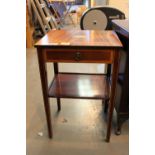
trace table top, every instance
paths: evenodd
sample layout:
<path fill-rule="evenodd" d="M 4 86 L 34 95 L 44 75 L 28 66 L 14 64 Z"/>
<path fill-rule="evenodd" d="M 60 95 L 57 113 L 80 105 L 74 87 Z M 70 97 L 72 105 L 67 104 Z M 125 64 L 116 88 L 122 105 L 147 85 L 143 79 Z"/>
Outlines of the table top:
<path fill-rule="evenodd" d="M 129 37 L 129 20 L 127 19 L 123 20 L 112 20 L 112 23 L 118 27 L 119 28 L 119 32 L 128 37 Z"/>
<path fill-rule="evenodd" d="M 62 46 L 69 47 L 107 47 L 112 47 L 118 48 L 122 47 L 122 44 L 114 31 L 109 31 L 91 30 L 51 30 L 41 39 L 35 44 L 35 47 L 58 47 Z"/>

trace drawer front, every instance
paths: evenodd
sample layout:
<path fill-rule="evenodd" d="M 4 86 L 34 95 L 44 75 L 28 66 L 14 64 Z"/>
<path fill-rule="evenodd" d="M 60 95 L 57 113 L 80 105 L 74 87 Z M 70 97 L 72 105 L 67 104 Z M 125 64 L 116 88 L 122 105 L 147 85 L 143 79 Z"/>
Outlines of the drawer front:
<path fill-rule="evenodd" d="M 47 62 L 71 62 L 92 63 L 98 63 L 102 62 L 107 63 L 112 63 L 113 57 L 113 51 L 111 50 L 80 50 L 52 50 L 52 51 L 47 49 L 45 53 L 45 58 Z"/>

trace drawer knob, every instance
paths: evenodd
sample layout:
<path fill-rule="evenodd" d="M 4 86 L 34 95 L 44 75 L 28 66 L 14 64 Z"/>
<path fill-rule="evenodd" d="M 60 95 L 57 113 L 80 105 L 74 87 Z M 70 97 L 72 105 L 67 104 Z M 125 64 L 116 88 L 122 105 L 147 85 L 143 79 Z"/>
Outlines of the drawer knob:
<path fill-rule="evenodd" d="M 81 59 L 81 55 L 80 52 L 76 52 L 74 59 L 77 61 L 79 61 Z"/>

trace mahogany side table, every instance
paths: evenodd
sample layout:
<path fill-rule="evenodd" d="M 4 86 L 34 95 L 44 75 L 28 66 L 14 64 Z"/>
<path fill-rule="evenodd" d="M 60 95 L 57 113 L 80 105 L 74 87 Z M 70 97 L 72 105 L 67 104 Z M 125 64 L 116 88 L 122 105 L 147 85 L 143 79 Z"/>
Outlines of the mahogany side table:
<path fill-rule="evenodd" d="M 108 117 L 106 136 L 105 140 L 108 142 L 110 141 L 111 130 L 112 118 L 113 113 L 115 96 L 116 86 L 118 76 L 119 62 L 119 56 L 120 54 L 119 49 L 122 48 L 122 44 L 114 31 L 105 31 L 83 30 L 51 30 L 40 40 L 36 44 L 39 64 L 40 73 L 44 103 L 48 129 L 49 138 L 53 137 L 52 125 L 51 118 L 49 100 L 50 97 L 54 97 L 58 99 L 57 100 L 58 110 L 61 110 L 60 98 L 73 98 L 92 99 L 109 100 Z M 103 63 L 112 64 L 112 73 L 110 81 L 108 76 L 104 74 L 96 74 L 74 73 L 65 73 L 59 72 L 58 65 L 59 62 L 74 63 Z M 47 74 L 46 63 L 51 61 L 54 65 L 54 71 L 55 75 L 49 87 L 48 88 Z M 90 81 L 81 86 L 79 81 L 85 81 L 85 80 Z"/>

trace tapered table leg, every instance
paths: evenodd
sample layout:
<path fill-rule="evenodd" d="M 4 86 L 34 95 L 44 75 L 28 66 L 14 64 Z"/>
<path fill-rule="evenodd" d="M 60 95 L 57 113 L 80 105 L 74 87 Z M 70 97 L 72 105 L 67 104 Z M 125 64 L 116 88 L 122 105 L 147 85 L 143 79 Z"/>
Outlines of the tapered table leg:
<path fill-rule="evenodd" d="M 108 113 L 108 122 L 107 129 L 106 138 L 106 142 L 109 142 L 110 140 L 111 131 L 112 119 L 114 107 L 115 96 L 117 81 L 118 77 L 119 65 L 119 51 L 114 51 L 114 60 L 112 69 L 112 73 L 111 86 L 111 90 L 110 99 Z"/>
<path fill-rule="evenodd" d="M 59 73 L 59 70 L 58 63 L 53 63 L 54 69 L 54 73 L 55 75 Z M 61 109 L 61 105 L 60 98 L 57 98 L 57 103 L 58 111 L 62 110 Z"/>
<path fill-rule="evenodd" d="M 108 105 L 109 99 L 107 100 L 105 100 L 104 105 L 104 113 L 107 113 L 108 109 Z"/>
<path fill-rule="evenodd" d="M 40 49 L 37 50 L 38 54 L 38 58 L 39 66 L 41 81 L 42 87 L 42 91 L 43 95 L 44 105 L 46 116 L 47 123 L 48 129 L 49 138 L 52 138 L 53 136 L 52 125 L 51 118 L 50 105 L 48 97 L 48 85 L 47 76 L 46 63 L 44 62 L 43 51 Z"/>
<path fill-rule="evenodd" d="M 57 98 L 57 101 L 58 111 L 62 110 L 61 109 L 61 105 L 60 98 Z"/>

